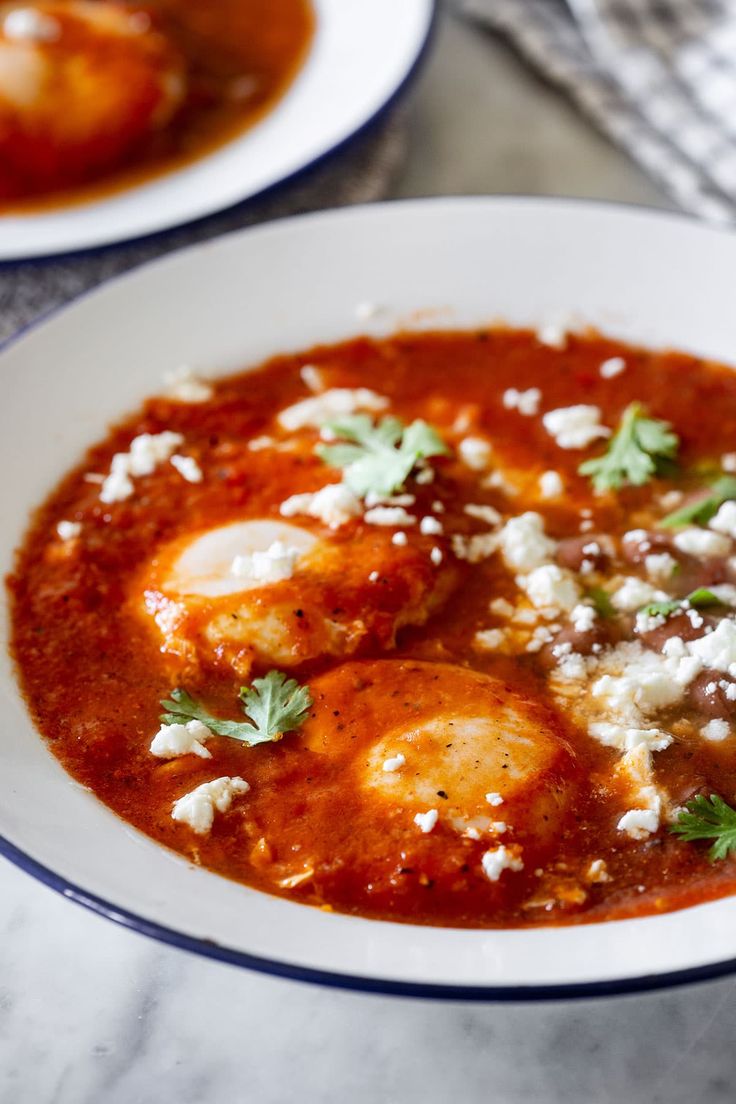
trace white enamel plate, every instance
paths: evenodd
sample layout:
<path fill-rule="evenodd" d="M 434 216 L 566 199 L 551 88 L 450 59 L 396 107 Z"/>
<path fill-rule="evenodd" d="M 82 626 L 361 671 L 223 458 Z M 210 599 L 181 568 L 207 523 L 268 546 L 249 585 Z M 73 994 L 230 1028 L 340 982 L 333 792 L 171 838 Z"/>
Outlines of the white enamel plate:
<path fill-rule="evenodd" d="M 0 216 L 0 261 L 25 259 L 92 248 L 153 234 L 215 213 L 253 197 L 309 167 L 353 137 L 392 103 L 414 72 L 429 36 L 435 0 L 313 0 L 317 22 L 315 36 L 306 60 L 285 95 L 263 119 L 240 136 L 198 161 L 141 185 L 87 203 L 18 216 Z"/>
<path fill-rule="evenodd" d="M 367 327 L 356 319 L 355 306 L 368 300 L 383 308 L 369 325 L 384 333 L 418 314 L 441 326 L 479 325 L 493 319 L 536 324 L 570 313 L 624 339 L 685 349 L 727 361 L 736 362 L 736 315 L 733 306 L 736 236 L 679 217 L 584 203 L 507 199 L 462 199 L 403 203 L 326 213 L 267 225 L 187 250 L 115 280 L 24 335 L 1 353 L 0 467 L 6 474 L 0 556 L 5 573 L 33 508 L 87 444 L 104 435 L 107 424 L 159 389 L 163 372 L 185 361 L 203 372 L 227 372 L 279 352 L 344 339 Z M 711 976 L 736 969 L 736 897 L 657 917 L 572 927 L 503 931 L 443 929 L 379 922 L 324 912 L 257 892 L 190 865 L 127 826 L 67 776 L 35 731 L 18 692 L 6 649 L 0 646 L 0 834 L 5 855 L 64 894 L 125 925 L 200 953 L 279 974 L 379 991 L 471 998 L 535 998 L 640 989 Z"/>

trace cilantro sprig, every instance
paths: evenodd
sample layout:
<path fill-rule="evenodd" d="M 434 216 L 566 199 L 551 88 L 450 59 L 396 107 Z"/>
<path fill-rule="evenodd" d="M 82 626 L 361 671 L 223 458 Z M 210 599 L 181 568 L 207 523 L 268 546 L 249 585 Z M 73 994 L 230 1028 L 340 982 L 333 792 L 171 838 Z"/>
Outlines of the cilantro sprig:
<path fill-rule="evenodd" d="M 184 724 L 194 719 L 201 721 L 214 733 L 238 740 L 251 747 L 280 740 L 284 734 L 299 727 L 306 718 L 313 701 L 308 686 L 302 686 L 279 671 L 272 670 L 263 678 L 255 679 L 251 687 L 241 687 L 239 694 L 244 714 L 251 720 L 243 722 L 222 719 L 214 716 L 185 690 L 180 688 L 172 690 L 170 698 L 161 702 L 164 709 L 161 719 L 166 724 Z"/>
<path fill-rule="evenodd" d="M 703 608 L 715 605 L 724 605 L 723 600 L 710 589 L 702 587 L 696 589 L 683 599 L 677 600 L 653 601 L 642 607 L 638 612 L 651 617 L 662 616 L 667 617 L 676 612 L 689 608 Z"/>
<path fill-rule="evenodd" d="M 357 414 L 327 423 L 326 428 L 337 438 L 342 439 L 338 443 L 317 445 L 316 452 L 328 465 L 344 469 L 344 481 L 356 495 L 362 497 L 371 492 L 381 495 L 389 495 L 402 487 L 415 465 L 424 458 L 447 454 L 448 449 L 434 429 L 422 420 L 416 420 L 406 427 L 399 418 L 388 416 L 375 423 L 367 414 Z"/>
<path fill-rule="evenodd" d="M 722 475 L 713 482 L 708 493 L 664 517 L 659 524 L 666 527 L 675 527 L 692 524 L 706 525 L 716 514 L 723 503 L 728 500 L 736 499 L 736 477 L 728 475 Z"/>
<path fill-rule="evenodd" d="M 602 456 L 585 461 L 578 469 L 581 474 L 590 476 L 596 490 L 603 491 L 619 488 L 627 483 L 636 486 L 642 486 L 660 470 L 664 462 L 674 460 L 680 441 L 667 422 L 647 417 L 643 406 L 635 401 L 625 409 L 619 428 L 609 442 L 606 451 Z"/>
<path fill-rule="evenodd" d="M 718 795 L 712 794 L 709 799 L 703 795 L 698 795 L 686 803 L 685 811 L 681 812 L 675 824 L 669 830 L 686 842 L 690 842 L 705 839 L 715 840 L 707 855 L 711 862 L 724 859 L 732 852 L 736 850 L 736 810 L 730 806 Z"/>

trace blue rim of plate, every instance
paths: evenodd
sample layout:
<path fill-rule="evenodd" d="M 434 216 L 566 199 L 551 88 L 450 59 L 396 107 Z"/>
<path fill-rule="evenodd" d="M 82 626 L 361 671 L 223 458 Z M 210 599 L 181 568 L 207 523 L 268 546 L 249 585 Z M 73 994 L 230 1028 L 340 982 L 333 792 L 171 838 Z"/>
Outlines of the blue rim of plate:
<path fill-rule="evenodd" d="M 23 265 L 45 264 L 95 256 L 112 250 L 144 243 L 152 244 L 184 228 L 201 228 L 223 215 L 247 211 L 250 206 L 267 198 L 274 198 L 283 190 L 295 184 L 369 134 L 398 105 L 418 74 L 428 55 L 436 33 L 439 20 L 439 0 L 428 0 L 430 7 L 426 30 L 423 38 L 419 43 L 413 61 L 389 97 L 366 119 L 354 130 L 314 158 L 285 176 L 243 199 L 205 215 L 182 221 L 158 230 L 92 246 L 27 257 L 12 257 L 0 258 L 0 270 Z M 176 248 L 187 248 L 186 244 Z"/>
<path fill-rule="evenodd" d="M 680 970 L 601 981 L 513 986 L 476 986 L 398 981 L 316 969 L 280 960 L 261 957 L 222 945 L 213 940 L 190 936 L 114 904 L 57 874 L 0 834 L 0 855 L 22 871 L 68 900 L 124 928 L 164 944 L 211 960 L 249 969 L 265 975 L 348 991 L 429 1000 L 504 1003 L 508 1004 L 606 998 L 640 994 L 712 981 L 736 974 L 736 958 Z M 707 226 L 703 221 L 690 214 L 645 205 L 592 198 L 498 194 L 455 198 L 541 203 L 563 206 L 573 204 L 618 210 L 638 211 L 658 218 Z M 193 243 L 112 276 L 68 301 L 43 313 L 0 343 L 0 356 L 17 341 L 69 307 L 85 299 L 102 287 L 130 277 L 137 269 L 161 262 L 179 252 L 197 248 L 200 243 Z M 329 209 L 264 221 L 260 226 L 296 218 L 310 218 L 325 214 Z M 392 205 L 420 202 L 415 198 L 392 200 Z M 356 212 L 378 204 L 362 204 L 350 208 Z M 436 24 L 437 2 L 433 0 L 432 28 Z M 426 197 L 426 203 L 455 197 Z M 242 228 L 229 234 L 245 234 L 249 228 Z"/>

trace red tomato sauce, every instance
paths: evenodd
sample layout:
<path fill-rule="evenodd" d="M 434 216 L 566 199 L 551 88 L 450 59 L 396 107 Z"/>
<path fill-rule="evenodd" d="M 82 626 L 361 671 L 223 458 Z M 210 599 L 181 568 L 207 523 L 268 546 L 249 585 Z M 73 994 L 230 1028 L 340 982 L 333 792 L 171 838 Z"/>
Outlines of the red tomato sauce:
<path fill-rule="evenodd" d="M 479 486 L 479 475 L 450 457 L 436 459 L 434 483 L 412 487 L 419 517 L 443 501 L 443 536 L 409 536 L 425 552 L 439 545 L 454 574 L 453 594 L 422 624 L 399 629 L 394 643 L 368 635 L 349 661 L 391 659 L 408 671 L 416 661 L 444 662 L 489 675 L 534 707 L 574 758 L 565 780 L 570 797 L 549 840 L 539 846 L 522 825 L 512 837 L 526 847 L 524 869 L 491 883 L 480 868 L 489 841 L 462 836 L 441 818 L 432 833 L 420 833 L 401 803 L 376 806 L 354 782 L 353 768 L 375 736 L 376 717 L 397 718 L 414 710 L 410 675 L 369 686 L 339 672 L 341 657 L 311 659 L 288 672 L 304 684 L 335 671 L 329 719 L 317 694 L 309 723 L 333 732 L 341 754 L 316 755 L 299 731 L 254 748 L 214 736 L 211 761 L 188 756 L 163 762 L 149 754 L 164 699 L 182 679 L 178 659 L 160 650 L 160 640 L 137 608 L 140 575 L 166 541 L 240 518 L 279 517 L 279 504 L 290 495 L 325 485 L 325 466 L 307 450 L 248 450 L 247 442 L 264 434 L 276 436 L 275 413 L 308 396 L 299 369 L 315 363 L 330 387 L 371 387 L 390 398 L 391 411 L 406 421 L 423 417 L 445 436 L 486 436 L 506 471 L 558 471 L 566 483 L 565 496 L 533 505 L 556 540 L 579 535 L 582 515 L 593 532 L 619 536 L 648 518 L 655 496 L 693 482 L 698 465 L 715 464 L 736 439 L 736 375 L 726 368 L 675 352 L 649 352 L 594 335 L 570 335 L 563 349 L 544 347 L 530 331 L 501 330 L 405 334 L 384 340 L 361 339 L 272 360 L 258 369 L 217 381 L 210 401 L 188 405 L 160 397 L 151 399 L 94 446 L 34 515 L 9 582 L 12 612 L 12 648 L 23 693 L 38 728 L 66 770 L 124 819 L 159 842 L 224 876 L 304 903 L 370 917 L 448 926 L 505 927 L 597 921 L 666 911 L 728 894 L 736 888 L 733 861 L 708 862 L 705 846 L 677 840 L 666 827 L 640 841 L 619 832 L 612 772 L 620 753 L 591 739 L 551 697 L 542 653 L 511 655 L 473 647 L 474 634 L 495 624 L 487 612 L 492 599 L 515 596 L 514 578 L 497 554 L 474 564 L 452 558 L 451 535 L 485 531 L 463 508 L 469 502 L 517 512 L 498 488 Z M 614 427 L 630 401 L 642 402 L 652 417 L 667 419 L 680 437 L 679 472 L 645 485 L 598 498 L 577 470 L 582 459 L 601 453 L 599 445 L 584 451 L 559 449 L 538 418 L 506 410 L 501 398 L 508 387 L 541 389 L 544 411 L 586 402 L 600 407 L 603 423 Z M 736 753 L 729 739 L 719 746 L 688 736 L 689 706 L 682 708 L 683 735 L 654 757 L 656 776 L 676 804 L 700 792 L 736 797 Z M 138 434 L 177 430 L 204 473 L 201 484 L 186 483 L 168 463 L 138 481 L 130 499 L 106 506 L 84 474 L 108 472 L 111 458 Z M 201 837 L 171 819 L 172 802 L 201 783 L 222 775 L 245 777 L 252 790 L 215 819 L 211 834 Z M 186 689 L 224 717 L 238 717 L 237 695 L 243 680 L 225 664 L 187 673 Z M 350 548 L 365 526 L 359 518 L 325 538 Z M 55 527 L 62 518 L 82 522 L 81 537 L 61 544 Z M 353 591 L 354 607 L 336 615 L 357 616 L 371 603 L 368 582 Z M 599 364 L 613 356 L 624 357 L 627 369 L 614 379 L 602 379 Z M 597 859 L 605 860 L 609 881 L 592 883 L 584 873 Z"/>

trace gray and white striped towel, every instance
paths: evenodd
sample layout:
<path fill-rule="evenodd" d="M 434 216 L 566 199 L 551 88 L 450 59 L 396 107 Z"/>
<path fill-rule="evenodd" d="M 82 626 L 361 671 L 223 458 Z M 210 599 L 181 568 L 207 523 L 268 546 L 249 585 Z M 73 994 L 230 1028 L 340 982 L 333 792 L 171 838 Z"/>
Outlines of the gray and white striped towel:
<path fill-rule="evenodd" d="M 597 125 L 659 181 L 682 208 L 711 221 L 736 221 L 736 0 L 461 0 L 461 10 L 468 16 L 505 35 L 542 74 L 564 88 Z"/>

